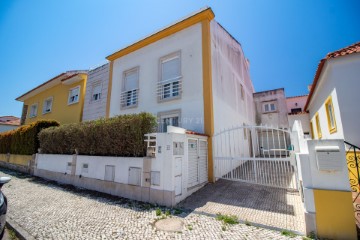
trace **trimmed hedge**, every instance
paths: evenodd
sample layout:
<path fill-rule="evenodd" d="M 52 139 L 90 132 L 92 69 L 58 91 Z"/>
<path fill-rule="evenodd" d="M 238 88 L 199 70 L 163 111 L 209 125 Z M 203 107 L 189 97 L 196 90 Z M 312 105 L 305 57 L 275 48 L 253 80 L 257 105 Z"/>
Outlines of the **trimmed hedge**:
<path fill-rule="evenodd" d="M 7 153 L 16 154 L 31 155 L 36 153 L 40 145 L 39 144 L 38 133 L 43 129 L 53 126 L 59 126 L 59 123 L 53 120 L 40 120 L 35 122 L 28 125 L 25 125 L 13 130 L 5 132 L 0 134 L 0 153 Z"/>
<path fill-rule="evenodd" d="M 123 115 L 107 119 L 102 119 L 73 124 L 68 124 L 46 129 L 40 132 L 39 136 L 40 142 L 40 146 L 42 153 L 61 154 L 73 154 L 77 151 L 78 154 L 85 155 L 113 156 L 122 156 L 141 157 L 146 155 L 146 145 L 144 141 L 144 134 L 153 132 L 156 128 L 156 118 L 152 115 L 148 113 L 141 113 L 135 114 Z"/>

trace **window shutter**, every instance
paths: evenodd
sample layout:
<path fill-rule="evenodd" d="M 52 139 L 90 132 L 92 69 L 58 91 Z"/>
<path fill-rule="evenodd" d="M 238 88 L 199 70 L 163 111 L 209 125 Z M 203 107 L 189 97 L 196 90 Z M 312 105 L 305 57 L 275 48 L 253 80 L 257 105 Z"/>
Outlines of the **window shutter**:
<path fill-rule="evenodd" d="M 177 55 L 177 57 L 162 62 L 162 81 L 173 79 L 180 76 L 180 59 Z"/>
<path fill-rule="evenodd" d="M 127 91 L 128 91 L 139 88 L 138 87 L 138 73 L 135 69 L 134 71 L 127 72 L 125 76 L 125 83 L 124 90 Z"/>

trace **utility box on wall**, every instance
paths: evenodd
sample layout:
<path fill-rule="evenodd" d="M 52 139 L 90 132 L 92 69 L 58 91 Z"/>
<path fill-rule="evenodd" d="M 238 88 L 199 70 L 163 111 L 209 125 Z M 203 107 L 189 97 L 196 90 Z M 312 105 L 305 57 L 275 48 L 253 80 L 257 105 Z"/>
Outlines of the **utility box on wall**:
<path fill-rule="evenodd" d="M 342 171 L 344 166 L 344 162 L 342 161 L 344 157 L 341 153 L 340 150 L 339 146 L 316 146 L 315 149 L 316 155 L 317 167 L 319 171 Z"/>

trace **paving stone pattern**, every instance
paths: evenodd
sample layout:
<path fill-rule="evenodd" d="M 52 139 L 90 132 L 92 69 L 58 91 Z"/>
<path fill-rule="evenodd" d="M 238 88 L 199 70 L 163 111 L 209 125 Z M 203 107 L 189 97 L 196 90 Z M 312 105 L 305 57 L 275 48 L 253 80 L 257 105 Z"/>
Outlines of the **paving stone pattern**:
<path fill-rule="evenodd" d="M 220 180 L 213 184 L 209 184 L 188 198 L 180 204 L 181 207 L 207 213 L 214 214 L 218 213 L 235 215 L 242 220 L 274 227 L 296 231 L 301 233 L 305 232 L 304 213 L 302 200 L 299 193 L 295 191 L 278 188 L 240 182 L 225 180 Z"/>
<path fill-rule="evenodd" d="M 222 223 L 213 217 L 186 211 L 169 217 L 178 218 L 183 221 L 184 226 L 181 232 L 167 232 L 156 230 L 153 223 L 160 217 L 155 215 L 158 207 L 147 204 L 67 186 L 57 184 L 37 178 L 23 175 L 0 168 L 0 176 L 12 176 L 11 182 L 2 188 L 8 198 L 9 206 L 8 216 L 37 239 L 146 239 L 289 239 L 277 231 L 239 224 L 227 226 L 224 232 Z M 291 239 L 303 239 L 298 236 Z M 162 208 L 163 212 L 170 209 Z"/>

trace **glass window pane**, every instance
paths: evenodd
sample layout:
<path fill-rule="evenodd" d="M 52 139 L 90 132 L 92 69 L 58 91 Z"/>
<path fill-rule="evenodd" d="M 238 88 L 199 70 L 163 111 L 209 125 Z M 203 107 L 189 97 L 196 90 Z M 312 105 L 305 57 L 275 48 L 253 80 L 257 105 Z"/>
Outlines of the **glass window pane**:
<path fill-rule="evenodd" d="M 180 57 L 176 57 L 170 60 L 166 60 L 162 62 L 162 81 L 173 79 L 180 76 Z"/>

